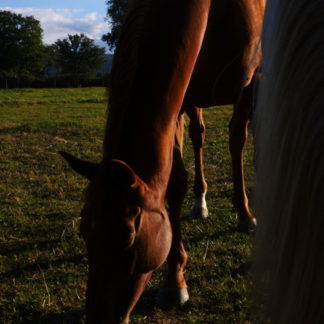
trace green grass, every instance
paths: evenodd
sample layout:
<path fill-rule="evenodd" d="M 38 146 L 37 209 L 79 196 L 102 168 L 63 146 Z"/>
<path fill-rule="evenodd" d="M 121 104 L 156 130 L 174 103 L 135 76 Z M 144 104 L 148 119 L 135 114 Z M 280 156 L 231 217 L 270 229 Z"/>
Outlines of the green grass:
<path fill-rule="evenodd" d="M 60 149 L 97 162 L 101 156 L 106 110 L 106 94 L 104 88 L 84 88 L 86 89 L 0 90 L 0 312 L 0 323 L 84 323 L 84 311 L 87 270 L 84 242 L 78 236 L 79 212 L 82 205 L 81 197 L 86 181 L 71 171 L 57 153 Z M 192 148 L 186 135 L 184 156 L 186 166 L 189 172 L 190 189 L 183 210 L 183 238 L 189 257 L 186 275 L 191 300 L 183 308 L 163 311 L 155 307 L 155 295 L 166 270 L 165 265 L 154 274 L 132 317 L 132 323 L 250 323 L 248 299 L 250 282 L 247 273 L 249 265 L 252 237 L 235 231 L 236 216 L 231 203 L 232 188 L 228 147 L 228 132 L 227 127 L 231 113 L 231 106 L 211 108 L 205 111 L 207 134 L 205 149 L 205 167 L 209 189 L 207 200 L 211 217 L 205 221 L 189 219 L 188 215 L 193 201 L 192 185 L 194 168 Z M 252 178 L 252 154 L 250 145 L 247 152 L 248 178 Z"/>

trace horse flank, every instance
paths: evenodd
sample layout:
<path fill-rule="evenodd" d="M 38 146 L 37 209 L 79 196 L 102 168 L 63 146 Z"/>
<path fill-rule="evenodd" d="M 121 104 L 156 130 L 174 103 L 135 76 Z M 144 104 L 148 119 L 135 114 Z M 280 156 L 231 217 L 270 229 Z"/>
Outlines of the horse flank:
<path fill-rule="evenodd" d="M 324 257 L 323 253 L 324 241 L 323 229 L 324 223 L 323 211 L 324 207 L 324 116 L 323 112 L 324 102 L 323 90 L 324 86 L 324 1 L 298 0 L 283 1 L 275 0 L 268 2 L 264 23 L 262 79 L 260 86 L 255 116 L 256 150 L 256 180 L 255 209 L 258 220 L 254 269 L 256 285 L 261 290 L 258 301 L 262 298 L 265 305 L 265 317 L 270 319 L 270 323 L 324 323 Z"/>

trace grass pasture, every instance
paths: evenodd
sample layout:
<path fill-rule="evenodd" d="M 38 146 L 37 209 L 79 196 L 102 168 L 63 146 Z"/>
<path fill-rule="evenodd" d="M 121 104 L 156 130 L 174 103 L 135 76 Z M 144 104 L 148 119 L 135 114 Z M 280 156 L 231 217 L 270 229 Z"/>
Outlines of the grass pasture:
<path fill-rule="evenodd" d="M 83 88 L 85 89 L 0 90 L 0 323 L 83 323 L 87 267 L 84 245 L 78 234 L 79 213 L 81 206 L 81 197 L 86 181 L 71 171 L 56 152 L 66 150 L 77 156 L 95 161 L 100 161 L 106 111 L 106 94 L 104 88 Z M 165 265 L 156 272 L 140 301 L 132 317 L 132 323 L 235 323 L 251 323 L 248 308 L 249 280 L 247 274 L 250 257 L 252 236 L 235 232 L 236 216 L 231 203 L 232 188 L 228 147 L 228 132 L 227 127 L 231 113 L 231 106 L 211 108 L 205 111 L 207 134 L 205 149 L 205 167 L 209 189 L 207 200 L 211 217 L 206 221 L 194 220 L 188 217 L 192 201 L 193 163 L 193 155 L 188 136 L 185 137 L 184 159 L 189 175 L 189 191 L 183 207 L 183 238 L 189 257 L 186 274 L 191 300 L 181 309 L 161 310 L 155 307 L 155 294 L 166 270 Z M 250 145 L 246 154 L 249 180 L 251 177 L 252 154 Z"/>

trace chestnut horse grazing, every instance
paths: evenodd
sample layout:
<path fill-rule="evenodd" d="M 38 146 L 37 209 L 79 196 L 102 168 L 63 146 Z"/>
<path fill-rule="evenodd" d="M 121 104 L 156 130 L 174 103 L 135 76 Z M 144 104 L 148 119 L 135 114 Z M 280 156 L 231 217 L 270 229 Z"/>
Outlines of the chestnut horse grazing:
<path fill-rule="evenodd" d="M 257 301 L 263 298 L 263 320 L 268 323 L 283 324 L 289 323 L 300 324 L 311 323 L 324 324 L 324 318 L 324 176 L 324 0 L 273 0 L 268 2 L 264 25 L 264 60 L 262 66 L 262 76 L 256 112 L 256 185 L 255 208 L 259 220 L 256 243 L 255 267 L 257 288 L 261 290 Z"/>
<path fill-rule="evenodd" d="M 211 1 L 207 0 L 133 0 L 130 4 L 116 52 L 112 71 L 109 107 L 102 162 L 98 165 L 77 159 L 66 153 L 62 153 L 73 169 L 90 180 L 86 193 L 86 201 L 82 212 L 81 233 L 86 243 L 89 263 L 87 290 L 86 314 L 88 323 L 128 323 L 129 316 L 145 287 L 153 271 L 168 259 L 168 274 L 158 298 L 160 305 L 181 305 L 189 299 L 183 272 L 187 258 L 181 239 L 180 226 L 180 208 L 186 192 L 187 175 L 182 162 L 182 147 L 183 125 L 181 112 L 195 105 L 202 107 L 211 103 L 221 103 L 236 102 L 234 117 L 232 123 L 233 135 L 241 148 L 244 143 L 251 93 L 252 80 L 260 59 L 259 40 L 263 12 L 264 0 Z M 165 208 L 165 199 L 168 199 L 169 213 Z M 236 160 L 242 159 L 238 153 Z M 239 208 L 245 209 L 244 203 Z M 236 149 L 233 143 L 232 152 Z"/>

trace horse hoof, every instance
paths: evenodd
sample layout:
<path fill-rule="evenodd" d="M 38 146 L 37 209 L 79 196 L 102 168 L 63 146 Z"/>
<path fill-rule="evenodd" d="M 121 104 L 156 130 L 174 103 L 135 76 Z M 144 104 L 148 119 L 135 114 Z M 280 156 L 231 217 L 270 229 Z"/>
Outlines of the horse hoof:
<path fill-rule="evenodd" d="M 120 323 L 118 324 L 129 324 L 129 318 L 128 317 L 124 319 L 121 319 Z"/>
<path fill-rule="evenodd" d="M 248 233 L 249 233 L 255 230 L 257 225 L 257 222 L 255 218 L 248 218 L 244 219 L 240 219 L 237 228 L 239 232 Z"/>
<path fill-rule="evenodd" d="M 162 288 L 159 292 L 157 296 L 157 305 L 161 308 L 163 309 L 175 307 L 180 307 L 184 305 L 189 299 L 189 296 L 187 288 L 180 288 L 174 289 L 166 288 Z"/>
<path fill-rule="evenodd" d="M 207 219 L 208 217 L 208 209 L 203 207 L 194 206 L 191 210 L 190 215 L 191 218 L 195 218 L 196 219 L 200 218 L 203 219 Z"/>

